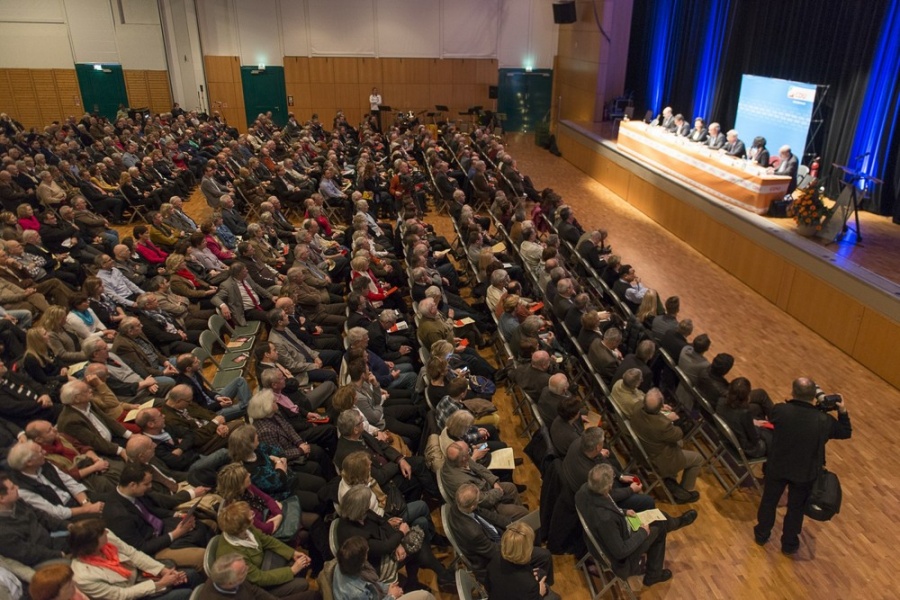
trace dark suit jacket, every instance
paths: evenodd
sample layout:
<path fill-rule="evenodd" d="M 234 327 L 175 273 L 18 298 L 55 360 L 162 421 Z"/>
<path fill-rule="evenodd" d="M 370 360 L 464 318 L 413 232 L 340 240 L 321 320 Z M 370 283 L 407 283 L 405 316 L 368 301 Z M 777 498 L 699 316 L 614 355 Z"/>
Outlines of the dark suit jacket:
<path fill-rule="evenodd" d="M 594 244 L 590 239 L 585 239 L 576 248 L 579 255 L 599 274 L 605 269 L 606 265 L 605 259 L 601 255 L 599 247 Z"/>
<path fill-rule="evenodd" d="M 688 343 L 687 339 L 676 329 L 671 329 L 664 335 L 660 341 L 660 346 L 672 357 L 673 361 L 677 364 L 681 351 Z"/>
<path fill-rule="evenodd" d="M 593 368 L 606 382 L 610 382 L 617 369 L 620 362 L 616 355 L 603 344 L 602 338 L 598 337 L 591 344 L 588 350 L 588 359 Z"/>
<path fill-rule="evenodd" d="M 769 167 L 770 155 L 769 150 L 762 148 L 755 157 L 754 161 L 759 165 L 765 167 Z"/>
<path fill-rule="evenodd" d="M 223 223 L 235 236 L 244 236 L 247 232 L 247 223 L 237 212 L 233 210 L 222 210 Z"/>
<path fill-rule="evenodd" d="M 368 543 L 369 547 L 368 560 L 377 572 L 380 568 L 381 562 L 383 557 L 392 555 L 403 539 L 403 535 L 400 531 L 393 528 L 388 522 L 386 518 L 368 510 L 363 524 L 340 518 L 336 527 L 337 540 L 339 545 L 351 537 L 358 536 L 363 537 Z"/>
<path fill-rule="evenodd" d="M 217 292 L 213 297 L 211 301 L 214 306 L 218 307 L 222 304 L 226 304 L 231 311 L 233 319 L 236 325 L 244 327 L 247 323 L 244 312 L 243 302 L 238 283 L 234 278 L 229 277 L 220 286 Z M 249 277 L 244 280 L 249 286 L 261 304 L 265 298 L 271 301 L 271 294 Z"/>
<path fill-rule="evenodd" d="M 616 370 L 610 383 L 613 384 L 624 376 L 625 371 L 633 368 L 637 368 L 641 370 L 643 378 L 640 388 L 645 393 L 653 387 L 653 373 L 651 368 L 645 363 L 641 361 L 633 354 L 628 354 L 623 359 Z"/>
<path fill-rule="evenodd" d="M 476 571 L 483 570 L 495 553 L 499 552 L 499 544 L 491 541 L 484 528 L 469 515 L 462 513 L 453 502 L 449 508 L 449 523 L 443 524 L 449 527 L 455 537 L 461 552 L 472 564 Z M 511 522 L 509 518 L 500 514 L 495 511 L 478 507 L 476 513 L 496 528 L 498 534 L 502 536 L 505 529 Z"/>
<path fill-rule="evenodd" d="M 526 393 L 535 401 L 539 398 L 542 392 L 549 384 L 550 374 L 545 371 L 540 371 L 529 364 L 521 366 L 511 373 L 511 379 Z"/>
<path fill-rule="evenodd" d="M 210 422 L 198 429 L 192 421 L 183 417 L 180 413 L 175 411 L 165 404 L 161 405 L 159 409 L 166 417 L 166 429 L 175 437 L 184 438 L 192 433 L 196 448 L 203 453 L 209 453 L 220 448 L 224 448 L 227 444 L 227 438 L 223 438 L 216 433 L 218 425 L 211 420 L 217 415 L 192 402 L 187 409 L 191 417 L 200 418 Z"/>
<path fill-rule="evenodd" d="M 799 482 L 809 482 L 815 479 L 824 458 L 824 447 L 829 439 L 850 439 L 852 432 L 849 414 L 838 414 L 837 418 L 819 410 L 811 404 L 795 400 L 776 405 L 773 409 L 770 421 L 775 425 L 772 448 L 768 455 L 767 476 Z"/>
<path fill-rule="evenodd" d="M 746 154 L 746 149 L 744 144 L 741 140 L 737 139 L 732 143 L 727 142 L 723 147 L 727 155 L 732 156 L 743 158 Z"/>
<path fill-rule="evenodd" d="M 552 392 L 549 387 L 543 389 L 537 401 L 537 408 L 542 419 L 545 425 L 549 428 L 556 417 L 559 404 L 565 396 Z"/>
<path fill-rule="evenodd" d="M 590 531 L 608 557 L 615 573 L 623 578 L 639 572 L 639 562 L 644 550 L 644 543 L 648 538 L 648 534 L 642 529 L 632 532 L 623 514 L 609 497 L 595 494 L 588 490 L 585 483 L 575 495 L 575 505 L 584 518 Z"/>
<path fill-rule="evenodd" d="M 64 406 L 60 414 L 57 426 L 59 431 L 72 436 L 80 442 L 93 448 L 98 454 L 113 457 L 117 457 L 117 445 L 115 441 L 118 437 L 122 443 L 124 448 L 124 437 L 126 431 L 122 424 L 110 418 L 102 412 L 92 407 L 91 412 L 96 417 L 109 429 L 113 437 L 113 442 L 108 442 L 102 437 L 83 413 L 69 406 Z"/>
<path fill-rule="evenodd" d="M 725 134 L 720 131 L 716 136 L 709 135 L 705 143 L 710 148 L 714 150 L 718 150 L 725 146 L 727 140 Z"/>
<path fill-rule="evenodd" d="M 567 241 L 574 247 L 577 243 L 582 234 L 574 224 L 566 221 L 562 221 L 557 228 L 560 239 Z"/>
<path fill-rule="evenodd" d="M 144 353 L 133 339 L 120 334 L 116 338 L 112 347 L 112 351 L 125 361 L 136 373 L 142 377 L 152 376 L 160 376 L 163 372 L 159 365 L 164 364 L 167 359 L 156 348 L 149 340 L 146 335 L 140 334 L 144 339 L 151 344 L 156 351 L 158 364 L 151 364 Z"/>
<path fill-rule="evenodd" d="M 150 513 L 164 521 L 163 534 L 155 536 L 152 527 L 147 523 L 133 503 L 114 490 L 104 497 L 103 517 L 111 530 L 121 539 L 132 546 L 151 556 L 173 544 L 167 532 L 174 528 L 175 524 L 165 521 L 173 516 L 173 512 L 159 506 L 149 497 L 138 498 L 136 502 L 141 502 Z"/>
<path fill-rule="evenodd" d="M 799 164 L 797 157 L 793 154 L 786 160 L 782 160 L 774 174 L 788 176 L 792 178 L 787 191 L 788 194 L 792 193 L 797 184 L 797 176 Z"/>
<path fill-rule="evenodd" d="M 367 432 L 363 432 L 359 441 L 351 441 L 344 437 L 339 438 L 335 451 L 334 462 L 339 472 L 344 458 L 355 451 L 366 451 L 372 459 L 371 475 L 382 487 L 400 471 L 397 461 L 402 455 L 391 446 L 378 440 Z"/>

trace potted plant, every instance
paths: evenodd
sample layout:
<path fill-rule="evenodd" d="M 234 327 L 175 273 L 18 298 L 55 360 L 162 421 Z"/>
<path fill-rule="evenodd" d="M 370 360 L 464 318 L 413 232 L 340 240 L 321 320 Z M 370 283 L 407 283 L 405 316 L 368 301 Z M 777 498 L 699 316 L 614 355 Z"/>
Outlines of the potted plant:
<path fill-rule="evenodd" d="M 793 205 L 794 215 L 794 219 L 797 224 L 797 232 L 801 235 L 808 237 L 812 236 L 822 229 L 823 222 L 830 216 L 830 212 L 821 201 L 817 190 L 813 188 L 795 200 Z"/>

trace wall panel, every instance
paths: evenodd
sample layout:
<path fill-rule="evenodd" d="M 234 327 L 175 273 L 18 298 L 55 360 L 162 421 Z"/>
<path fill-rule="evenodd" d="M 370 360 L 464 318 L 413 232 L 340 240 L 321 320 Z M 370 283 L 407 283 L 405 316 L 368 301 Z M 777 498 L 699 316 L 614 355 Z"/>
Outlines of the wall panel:
<path fill-rule="evenodd" d="M 204 59 L 211 111 L 219 111 L 228 122 L 240 131 L 246 131 L 247 126 L 240 70 L 240 60 L 238 56 L 205 56 Z"/>

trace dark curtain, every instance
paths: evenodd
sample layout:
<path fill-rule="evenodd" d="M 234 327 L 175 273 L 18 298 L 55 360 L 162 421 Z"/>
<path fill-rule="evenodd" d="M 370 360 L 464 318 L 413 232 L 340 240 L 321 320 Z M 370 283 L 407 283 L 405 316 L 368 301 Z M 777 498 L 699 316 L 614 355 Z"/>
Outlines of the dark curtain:
<path fill-rule="evenodd" d="M 829 86 L 818 116 L 823 122 L 813 146 L 816 154 L 822 157 L 823 174 L 831 181 L 831 163 L 847 163 L 866 88 L 867 78 L 888 0 L 847 1 L 843 0 L 737 0 L 732 2 L 712 114 L 705 116 L 721 123 L 724 131 L 731 127 L 736 116 L 742 74 L 751 74 Z M 696 63 L 697 39 L 703 35 L 702 0 L 678 0 L 678 11 L 671 25 L 669 48 L 672 58 L 662 101 L 687 117 L 705 115 L 692 115 L 693 85 L 692 67 Z M 653 43 L 652 28 L 656 0 L 635 0 L 634 6 L 626 85 L 634 94 L 638 115 L 642 109 L 638 102 L 648 97 L 649 46 Z M 883 189 L 881 206 L 872 208 L 886 214 L 900 212 L 900 207 L 895 209 L 894 195 L 896 188 L 892 181 Z M 888 160 L 890 177 L 897 179 L 900 160 L 895 146 Z M 808 165 L 813 157 L 805 156 L 803 162 Z M 745 132 L 742 138 L 752 138 L 752 132 Z M 801 155 L 803 150 L 795 149 L 795 154 Z"/>

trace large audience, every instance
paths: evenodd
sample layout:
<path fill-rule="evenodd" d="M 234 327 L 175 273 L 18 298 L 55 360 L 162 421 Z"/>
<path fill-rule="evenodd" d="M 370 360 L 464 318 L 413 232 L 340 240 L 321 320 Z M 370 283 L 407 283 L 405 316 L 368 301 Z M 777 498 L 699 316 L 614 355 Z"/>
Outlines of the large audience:
<path fill-rule="evenodd" d="M 32 598 L 187 598 L 197 586 L 203 599 L 257 590 L 282 598 L 430 598 L 431 593 L 418 577 L 420 567 L 434 572 L 441 591 L 455 591 L 454 564 L 438 560 L 451 546 L 476 579 L 507 596 L 554 597 L 552 553 L 587 553 L 581 515 L 618 576 L 643 574 L 646 586 L 673 576 L 664 566 L 666 535 L 695 521 L 694 509 L 621 531 L 615 519 L 656 507 L 644 476 L 623 467 L 641 445 L 670 503 L 696 502 L 695 481 L 707 456 L 681 442 L 695 440 L 717 410 L 750 456 L 764 456 L 772 433 L 764 425 L 773 403 L 744 378 L 726 379 L 734 358 L 710 353 L 710 337 L 694 334 L 676 296 L 663 299 L 612 248 L 606 230 L 586 231 L 558 193 L 536 187 L 490 129 L 446 122 L 439 128 L 407 123 L 382 130 L 371 116 L 355 129 L 339 113 L 329 128 L 316 117 L 279 127 L 264 113 L 242 134 L 218 117 L 184 111 L 176 105 L 170 113 L 108 120 L 89 114 L 30 131 L 0 114 L 0 440 L 5 464 L 0 476 L 0 576 L 29 585 Z M 541 471 L 540 507 L 525 504 L 505 438 L 515 435 L 514 423 L 501 423 L 497 403 L 509 402 L 532 440 L 525 450 Z M 449 214 L 447 218 L 428 223 L 429 211 Z M 505 381 L 513 399 L 496 389 Z"/>

